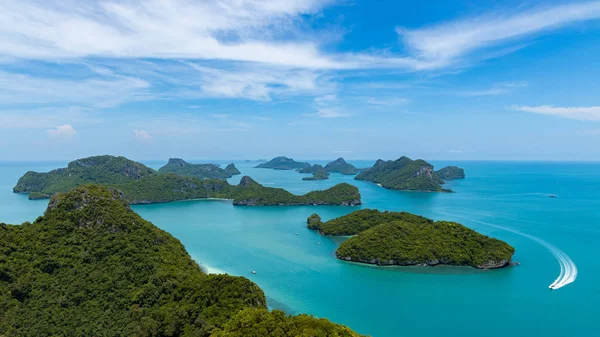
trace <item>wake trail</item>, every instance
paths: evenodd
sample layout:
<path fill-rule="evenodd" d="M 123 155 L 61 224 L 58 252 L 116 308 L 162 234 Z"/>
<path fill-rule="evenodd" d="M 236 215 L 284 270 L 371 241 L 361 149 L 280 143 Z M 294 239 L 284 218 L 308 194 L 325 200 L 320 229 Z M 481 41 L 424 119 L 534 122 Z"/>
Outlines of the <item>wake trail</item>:
<path fill-rule="evenodd" d="M 549 285 L 549 288 L 555 290 L 560 288 L 575 281 L 577 277 L 578 273 L 577 267 L 571 258 L 565 253 L 562 250 L 538 237 L 510 228 L 481 221 L 475 220 L 468 220 L 470 221 L 514 233 L 530 239 L 538 243 L 546 248 L 551 252 L 558 262 L 560 267 L 560 271 L 559 275 L 554 282 Z M 445 212 L 451 216 L 457 216 L 456 214 Z M 458 216 L 464 219 L 467 219 L 464 217 Z"/>

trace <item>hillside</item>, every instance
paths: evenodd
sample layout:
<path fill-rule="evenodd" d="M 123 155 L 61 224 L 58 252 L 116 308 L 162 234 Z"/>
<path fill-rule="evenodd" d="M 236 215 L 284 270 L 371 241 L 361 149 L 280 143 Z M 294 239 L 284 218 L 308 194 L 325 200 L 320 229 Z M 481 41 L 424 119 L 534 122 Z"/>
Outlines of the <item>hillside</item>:
<path fill-rule="evenodd" d="M 337 159 L 336 160 L 329 163 L 324 167 L 327 172 L 336 172 L 347 175 L 353 175 L 358 173 L 358 169 L 352 165 L 348 163 L 342 158 L 341 157 Z"/>
<path fill-rule="evenodd" d="M 72 186 L 94 183 L 117 188 L 123 192 L 126 199 L 132 204 L 143 204 L 158 203 L 182 200 L 216 198 L 233 199 L 233 204 L 254 206 L 265 205 L 360 205 L 360 195 L 356 187 L 346 184 L 339 184 L 327 190 L 311 192 L 303 196 L 297 196 L 283 189 L 266 187 L 255 182 L 249 177 L 243 177 L 239 185 L 230 185 L 226 180 L 209 178 L 203 179 L 171 173 L 165 173 L 159 174 L 141 164 L 119 157 L 104 156 L 102 161 L 90 160 L 97 157 L 88 158 L 72 162 L 68 168 L 55 170 L 48 173 L 27 172 L 12 190 L 17 193 L 28 193 L 31 199 L 47 198 L 58 192 L 65 192 Z M 77 162 L 94 163 L 86 166 L 72 165 Z M 137 168 L 137 172 L 130 168 Z M 129 175 L 122 175 L 124 171 Z M 74 166 L 76 170 L 70 168 Z M 143 170 L 138 168 L 147 168 Z"/>
<path fill-rule="evenodd" d="M 44 215 L 32 223 L 25 223 L 19 226 L 0 224 L 0 329 L 1 336 L 211 336 L 257 336 L 272 335 L 281 330 L 292 336 L 359 336 L 348 328 L 308 316 L 287 316 L 279 311 L 267 312 L 265 297 L 261 289 L 246 278 L 223 275 L 204 275 L 177 239 L 146 221 L 130 209 L 122 194 L 115 189 L 94 185 L 86 185 L 53 197 Z"/>
<path fill-rule="evenodd" d="M 436 173 L 441 179 L 446 180 L 463 179 L 465 178 L 465 174 L 464 169 L 454 166 L 448 166 L 436 171 Z"/>
<path fill-rule="evenodd" d="M 413 160 L 404 156 L 394 161 L 388 161 L 378 160 L 372 168 L 363 171 L 356 176 L 355 179 L 368 181 L 379 184 L 383 187 L 397 190 L 420 191 L 426 191 L 445 192 L 449 191 L 442 188 L 443 181 L 435 172 L 432 165 L 423 160 Z"/>
<path fill-rule="evenodd" d="M 202 179 L 226 179 L 231 177 L 236 174 L 240 174 L 234 164 L 229 164 L 226 169 L 221 169 L 218 165 L 212 164 L 192 164 L 178 158 L 170 158 L 167 164 L 162 167 L 157 171 L 160 173 L 174 173 L 180 175 L 194 177 Z"/>
<path fill-rule="evenodd" d="M 305 162 L 299 162 L 287 157 L 281 156 L 273 159 L 267 162 L 259 164 L 256 168 L 264 168 L 280 170 L 287 170 L 302 169 L 306 167 L 310 167 L 310 164 Z"/>

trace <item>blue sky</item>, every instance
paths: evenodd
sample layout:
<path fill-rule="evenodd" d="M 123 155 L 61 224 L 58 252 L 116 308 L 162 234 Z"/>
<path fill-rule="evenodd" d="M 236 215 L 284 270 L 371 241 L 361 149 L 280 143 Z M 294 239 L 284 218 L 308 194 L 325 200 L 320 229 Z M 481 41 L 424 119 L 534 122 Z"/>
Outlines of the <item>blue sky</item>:
<path fill-rule="evenodd" d="M 600 1 L 428 1 L 304 0 L 231 0 L 209 1 L 175 0 L 80 1 L 0 0 L 0 160 L 61 160 L 106 153 L 140 159 L 162 159 L 175 156 L 190 159 L 254 159 L 285 155 L 305 159 L 328 159 L 342 156 L 349 159 L 397 158 L 403 155 L 428 159 L 485 160 L 600 160 Z"/>

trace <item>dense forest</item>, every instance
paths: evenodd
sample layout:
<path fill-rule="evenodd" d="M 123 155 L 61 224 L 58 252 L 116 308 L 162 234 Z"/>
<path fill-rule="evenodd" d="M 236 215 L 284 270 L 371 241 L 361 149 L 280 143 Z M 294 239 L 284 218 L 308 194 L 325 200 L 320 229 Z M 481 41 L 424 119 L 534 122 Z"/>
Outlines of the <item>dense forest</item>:
<path fill-rule="evenodd" d="M 0 336 L 210 336 L 355 336 L 359 336 L 346 327 L 308 316 L 287 316 L 279 311 L 268 312 L 265 297 L 260 288 L 246 278 L 223 275 L 205 275 L 190 257 L 179 241 L 142 218 L 131 210 L 123 194 L 118 190 L 97 185 L 87 185 L 53 196 L 45 213 L 33 222 L 15 226 L 0 223 Z"/>
<path fill-rule="evenodd" d="M 234 175 L 241 174 L 237 169 L 233 163 L 229 164 L 224 170 L 215 164 L 192 164 L 178 158 L 170 158 L 167 164 L 157 170 L 160 173 L 174 173 L 180 175 L 194 177 L 202 179 L 225 179 L 230 178 Z"/>
<path fill-rule="evenodd" d="M 468 266 L 485 269 L 509 266 L 515 249 L 503 241 L 488 237 L 457 223 L 444 221 L 436 221 L 405 212 L 382 212 L 375 210 L 365 209 L 356 211 L 344 216 L 324 222 L 315 213 L 307 219 L 307 228 L 318 230 L 321 234 L 342 236 L 357 235 L 341 243 L 336 252 L 336 256 L 343 260 L 382 265 L 435 265 L 439 264 Z"/>

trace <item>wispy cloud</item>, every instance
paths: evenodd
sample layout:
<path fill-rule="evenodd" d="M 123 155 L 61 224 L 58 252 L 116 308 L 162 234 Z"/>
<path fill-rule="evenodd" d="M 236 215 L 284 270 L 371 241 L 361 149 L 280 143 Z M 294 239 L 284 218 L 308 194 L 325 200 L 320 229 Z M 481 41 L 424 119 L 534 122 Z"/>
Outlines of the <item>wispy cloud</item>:
<path fill-rule="evenodd" d="M 515 106 L 510 107 L 514 110 L 560 117 L 585 121 L 600 121 L 600 106 L 578 107 L 557 107 L 549 105 L 537 106 Z"/>
<path fill-rule="evenodd" d="M 132 132 L 134 132 L 134 137 L 139 141 L 144 142 L 148 142 L 152 140 L 152 137 L 148 132 L 143 130 L 138 130 L 136 129 Z"/>
<path fill-rule="evenodd" d="M 492 96 L 505 94 L 517 88 L 527 87 L 529 84 L 524 81 L 509 81 L 505 82 L 498 83 L 489 88 L 478 90 L 468 90 L 455 92 L 461 96 L 471 97 L 484 96 Z"/>
<path fill-rule="evenodd" d="M 48 135 L 50 138 L 59 139 L 70 139 L 74 137 L 77 133 L 75 129 L 70 125 L 68 124 L 64 124 L 66 125 L 60 125 L 53 129 L 47 130 Z"/>
<path fill-rule="evenodd" d="M 409 103 L 410 101 L 409 99 L 398 97 L 366 97 L 365 102 L 370 105 L 382 107 L 391 107 L 395 106 L 402 105 Z"/>
<path fill-rule="evenodd" d="M 71 124 L 84 125 L 100 124 L 105 121 L 87 110 L 80 107 L 61 107 L 59 108 L 44 108 L 21 110 L 6 110 L 0 111 L 0 129 L 44 129 L 53 128 L 57 125 Z"/>
<path fill-rule="evenodd" d="M 305 115 L 321 118 L 331 118 L 348 117 L 351 115 L 345 112 L 344 113 L 342 106 L 338 100 L 337 96 L 332 94 L 320 96 L 314 98 L 316 113 L 310 113 Z"/>
<path fill-rule="evenodd" d="M 513 14 L 491 13 L 482 16 L 453 21 L 434 26 L 413 30 L 398 27 L 396 30 L 409 52 L 416 58 L 424 62 L 431 62 L 441 67 L 450 65 L 460 61 L 475 51 L 491 47 L 504 47 L 508 44 L 517 42 L 521 38 L 555 29 L 577 22 L 600 18 L 600 1 L 591 1 L 531 9 L 523 12 Z M 488 55 L 493 56 L 494 52 Z"/>

